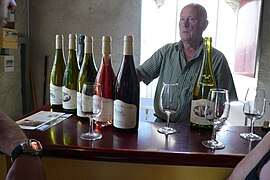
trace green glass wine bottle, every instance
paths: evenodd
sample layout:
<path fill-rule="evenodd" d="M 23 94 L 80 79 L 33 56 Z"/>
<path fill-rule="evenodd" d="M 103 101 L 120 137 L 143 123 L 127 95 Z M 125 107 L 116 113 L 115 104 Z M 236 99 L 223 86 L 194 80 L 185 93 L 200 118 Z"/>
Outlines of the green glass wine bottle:
<path fill-rule="evenodd" d="M 62 48 L 63 36 L 64 35 L 56 35 L 55 39 L 56 47 L 53 65 L 51 70 L 50 77 L 50 105 L 53 110 L 56 109 L 61 109 L 62 107 L 62 85 L 63 77 L 65 69 L 65 62 Z"/>
<path fill-rule="evenodd" d="M 80 70 L 83 62 L 85 49 L 85 35 L 83 34 L 78 34 L 77 37 L 77 49 L 76 47 L 77 59 L 79 68 Z"/>
<path fill-rule="evenodd" d="M 76 113 L 77 105 L 77 87 L 78 73 L 79 71 L 77 62 L 75 46 L 76 38 L 75 34 L 69 34 L 69 44 L 68 57 L 65 72 L 64 71 L 63 84 L 62 94 L 63 102 L 63 108 L 65 112 L 70 113 Z"/>
<path fill-rule="evenodd" d="M 211 88 L 216 88 L 216 84 L 215 79 L 212 68 L 212 59 L 211 55 L 212 45 L 212 37 L 205 37 L 204 40 L 204 51 L 203 60 L 201 65 L 200 70 L 195 83 L 193 91 L 193 97 L 191 105 L 191 110 L 190 117 L 191 127 L 198 128 L 206 129 L 210 129 L 212 126 L 206 119 L 204 113 L 204 105 L 206 104 L 207 98 L 209 92 Z"/>
<path fill-rule="evenodd" d="M 81 109 L 81 92 L 83 83 L 88 82 L 93 82 L 94 84 L 97 74 L 97 68 L 94 60 L 93 45 L 93 37 L 91 37 L 85 36 L 84 45 L 84 56 L 81 68 L 78 76 L 77 91 L 77 116 L 80 117 L 86 117 L 82 114 Z"/>

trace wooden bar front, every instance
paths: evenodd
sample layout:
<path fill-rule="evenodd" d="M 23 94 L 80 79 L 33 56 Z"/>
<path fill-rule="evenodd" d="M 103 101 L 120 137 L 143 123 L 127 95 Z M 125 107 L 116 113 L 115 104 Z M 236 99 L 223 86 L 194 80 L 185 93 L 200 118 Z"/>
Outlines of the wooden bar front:
<path fill-rule="evenodd" d="M 119 177 L 133 179 L 158 179 L 167 179 L 166 172 L 170 173 L 170 177 L 173 179 L 183 178 L 188 179 L 214 179 L 224 179 L 244 156 L 258 143 L 252 142 L 242 139 L 238 134 L 249 131 L 249 127 L 239 126 L 224 126 L 217 134 L 217 138 L 225 144 L 225 148 L 221 150 L 212 150 L 205 147 L 201 144 L 202 140 L 211 138 L 211 131 L 201 130 L 190 128 L 189 124 L 175 123 L 169 124 L 178 130 L 178 133 L 172 135 L 166 136 L 157 132 L 158 128 L 165 125 L 165 123 L 140 122 L 138 132 L 130 133 L 120 132 L 111 127 L 107 127 L 96 130 L 103 134 L 102 139 L 94 141 L 87 141 L 80 139 L 80 133 L 88 131 L 89 125 L 88 120 L 82 120 L 74 115 L 69 118 L 47 130 L 43 132 L 35 131 L 25 131 L 29 138 L 36 138 L 42 142 L 44 149 L 43 161 L 45 165 L 48 177 L 54 179 L 58 176 L 64 178 L 73 179 L 75 175 L 78 179 L 87 179 L 94 176 L 89 174 L 90 171 L 101 179 L 114 179 Z M 267 133 L 257 126 L 255 133 L 263 136 Z M 41 110 L 49 110 L 48 106 L 44 106 Z"/>

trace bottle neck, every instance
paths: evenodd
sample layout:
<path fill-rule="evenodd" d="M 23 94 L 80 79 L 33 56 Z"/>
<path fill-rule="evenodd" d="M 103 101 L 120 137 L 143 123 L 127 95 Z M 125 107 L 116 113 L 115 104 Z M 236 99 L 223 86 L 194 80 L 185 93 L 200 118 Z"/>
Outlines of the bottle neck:
<path fill-rule="evenodd" d="M 111 42 L 104 41 L 103 43 L 102 41 L 102 53 L 104 56 L 104 54 L 108 55 L 111 54 Z"/>
<path fill-rule="evenodd" d="M 105 54 L 109 55 L 107 54 L 111 54 L 111 43 L 112 41 L 110 36 L 103 36 L 102 39 L 102 52 L 103 56 Z"/>
<path fill-rule="evenodd" d="M 102 62 L 104 66 L 111 66 L 111 38 L 108 36 L 104 36 L 102 40 Z"/>
<path fill-rule="evenodd" d="M 69 34 L 69 47 L 68 62 L 67 61 L 68 66 L 74 67 L 78 68 L 77 60 L 76 49 L 76 38 L 75 34 Z"/>
<path fill-rule="evenodd" d="M 62 49 L 62 44 L 63 38 L 62 40 L 62 35 L 56 35 L 56 49 Z"/>
<path fill-rule="evenodd" d="M 123 55 L 133 55 L 133 37 L 131 36 L 126 36 L 125 35 L 124 40 Z"/>
<path fill-rule="evenodd" d="M 69 50 L 75 50 L 76 46 L 75 45 L 76 39 L 75 34 L 70 34 L 69 37 Z"/>
<path fill-rule="evenodd" d="M 102 57 L 102 61 L 100 62 L 104 65 L 101 65 L 107 67 L 111 66 L 111 54 L 103 54 Z"/>
<path fill-rule="evenodd" d="M 211 40 L 210 38 L 206 38 L 204 44 L 204 65 L 208 67 L 208 68 L 212 68 L 211 51 L 212 47 Z"/>
<path fill-rule="evenodd" d="M 87 41 L 86 40 L 85 45 L 84 53 L 93 53 L 93 42 L 91 41 Z"/>

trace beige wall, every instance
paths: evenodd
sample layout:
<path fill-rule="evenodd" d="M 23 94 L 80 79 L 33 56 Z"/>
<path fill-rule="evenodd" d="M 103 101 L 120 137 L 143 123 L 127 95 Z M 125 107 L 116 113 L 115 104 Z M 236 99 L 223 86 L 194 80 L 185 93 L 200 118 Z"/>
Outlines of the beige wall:
<path fill-rule="evenodd" d="M 112 36 L 112 63 L 114 67 L 115 74 L 117 73 L 122 59 L 123 37 L 125 35 L 133 35 L 135 38 L 134 50 L 135 54 L 135 61 L 139 62 L 140 51 L 139 47 L 140 43 L 140 0 L 134 0 L 130 1 L 122 0 L 75 0 L 36 0 L 34 1 L 30 1 L 30 57 L 32 60 L 34 78 L 35 82 L 37 101 L 39 107 L 42 103 L 42 89 L 39 88 L 43 86 L 43 73 L 39 73 L 43 71 L 45 54 L 49 56 L 49 70 L 51 68 L 54 52 L 54 38 L 56 34 L 63 34 L 65 38 L 65 54 L 67 58 L 68 33 L 74 33 L 78 34 L 81 33 L 93 36 L 94 38 L 94 52 L 96 64 L 99 68 L 101 56 L 101 39 L 103 35 L 108 35 Z M 47 84 L 47 90 L 49 87 L 47 82 Z M 47 78 L 49 78 L 49 72 Z"/>
<path fill-rule="evenodd" d="M 27 11 L 26 6 L 26 0 L 21 0 L 17 2 L 18 7 L 20 7 L 16 10 L 15 19 L 15 27 L 18 31 L 20 36 L 19 41 L 18 49 L 12 49 L 8 50 L 10 54 L 14 56 L 14 71 L 12 72 L 0 72 L 0 111 L 6 112 L 9 115 L 13 118 L 16 118 L 22 115 L 22 105 L 21 82 L 21 67 L 20 46 L 21 42 L 25 42 L 25 41 L 27 34 L 27 30 L 26 15 Z"/>

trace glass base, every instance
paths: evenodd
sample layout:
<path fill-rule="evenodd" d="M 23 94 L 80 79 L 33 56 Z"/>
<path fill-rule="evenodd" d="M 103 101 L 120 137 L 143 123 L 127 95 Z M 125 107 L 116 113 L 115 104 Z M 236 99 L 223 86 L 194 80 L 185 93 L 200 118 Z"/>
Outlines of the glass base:
<path fill-rule="evenodd" d="M 176 133 L 176 129 L 169 127 L 161 127 L 163 128 L 159 128 L 157 131 L 160 133 L 168 135 L 168 134 L 172 134 Z"/>
<path fill-rule="evenodd" d="M 259 141 L 263 138 L 253 133 L 240 133 L 240 136 L 245 139 L 251 141 Z"/>
<path fill-rule="evenodd" d="M 80 135 L 81 139 L 88 140 L 97 140 L 102 138 L 102 134 L 98 133 L 94 133 L 96 132 L 92 133 L 88 132 L 89 133 L 83 133 Z"/>
<path fill-rule="evenodd" d="M 204 140 L 206 141 L 202 141 L 202 144 L 206 147 L 212 149 L 221 149 L 225 148 L 225 145 L 221 142 L 217 140 Z"/>

